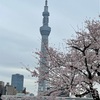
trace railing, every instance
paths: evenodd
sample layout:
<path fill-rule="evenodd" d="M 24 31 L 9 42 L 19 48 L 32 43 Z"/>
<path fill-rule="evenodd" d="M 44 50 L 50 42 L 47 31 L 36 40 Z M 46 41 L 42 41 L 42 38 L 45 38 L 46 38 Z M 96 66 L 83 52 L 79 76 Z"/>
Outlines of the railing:
<path fill-rule="evenodd" d="M 28 96 L 18 97 L 14 96 L 2 96 L 2 100 L 94 100 L 91 98 L 78 98 L 64 97 L 58 97 L 46 96 L 41 97 L 43 96 L 40 97 L 30 96 Z"/>

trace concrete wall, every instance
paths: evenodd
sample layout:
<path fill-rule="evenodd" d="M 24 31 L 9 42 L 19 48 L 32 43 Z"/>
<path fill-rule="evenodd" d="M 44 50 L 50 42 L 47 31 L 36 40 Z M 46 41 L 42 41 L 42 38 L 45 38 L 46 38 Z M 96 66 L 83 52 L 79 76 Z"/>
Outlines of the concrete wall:
<path fill-rule="evenodd" d="M 55 97 L 57 98 L 49 96 L 47 97 L 39 97 L 31 96 L 27 96 L 19 97 L 11 95 L 6 95 L 8 96 L 3 95 L 2 98 L 4 100 L 94 100 L 91 98 L 76 98 L 62 97 Z"/>

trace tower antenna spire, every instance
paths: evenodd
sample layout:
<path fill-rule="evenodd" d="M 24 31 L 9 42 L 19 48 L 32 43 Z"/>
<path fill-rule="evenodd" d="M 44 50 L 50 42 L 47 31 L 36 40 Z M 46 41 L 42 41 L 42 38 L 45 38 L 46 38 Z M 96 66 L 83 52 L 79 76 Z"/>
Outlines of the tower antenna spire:
<path fill-rule="evenodd" d="M 45 2 L 45 6 L 47 6 L 47 2 L 49 1 L 46 0 Z"/>

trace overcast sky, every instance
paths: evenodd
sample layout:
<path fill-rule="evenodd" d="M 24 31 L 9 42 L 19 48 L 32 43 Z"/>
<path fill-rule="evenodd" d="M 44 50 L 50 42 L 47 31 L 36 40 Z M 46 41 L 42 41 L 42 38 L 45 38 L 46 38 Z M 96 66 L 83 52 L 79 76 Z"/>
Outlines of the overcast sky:
<path fill-rule="evenodd" d="M 29 72 L 28 72 L 24 69 L 22 69 L 23 65 L 20 63 L 22 63 L 32 69 L 37 66 L 36 61 L 34 57 L 35 56 L 34 52 L 38 49 L 40 50 L 41 40 L 41 36 L 39 30 L 40 26 L 42 26 L 42 22 L 43 16 L 42 18 L 42 13 L 44 9 L 44 4 L 45 0 L 0 0 L 0 81 L 9 82 L 11 83 L 11 78 L 12 74 L 17 74 L 15 73 L 23 74 L 25 79 L 24 84 L 28 91 L 32 92 L 36 94 L 37 89 L 36 88 L 37 86 L 35 82 L 35 78 L 32 78 Z M 49 25 L 51 28 L 51 32 L 49 38 L 49 45 L 54 47 L 54 43 L 57 48 L 62 47 L 63 40 L 65 39 L 69 39 L 75 36 L 74 28 L 76 30 L 78 30 L 78 28 L 76 27 L 83 28 L 84 26 L 84 21 L 87 19 L 99 19 L 98 16 L 100 11 L 99 4 L 99 0 L 47 0 L 49 1 L 48 3 L 50 15 L 49 20 Z"/>

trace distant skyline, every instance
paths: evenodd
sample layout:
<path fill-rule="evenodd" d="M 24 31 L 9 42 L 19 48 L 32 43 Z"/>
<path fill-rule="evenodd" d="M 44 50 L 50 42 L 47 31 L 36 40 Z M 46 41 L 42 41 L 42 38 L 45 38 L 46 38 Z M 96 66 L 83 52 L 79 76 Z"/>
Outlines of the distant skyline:
<path fill-rule="evenodd" d="M 34 56 L 35 56 L 34 52 L 38 50 L 40 50 L 41 44 L 41 37 L 39 29 L 42 25 L 42 19 L 43 21 L 42 13 L 44 9 L 45 0 L 0 0 L 0 81 L 9 82 L 11 83 L 11 78 L 12 74 L 14 74 L 18 73 L 24 75 L 25 81 L 24 80 L 24 85 L 27 89 L 27 91 L 29 91 L 35 94 L 36 94 L 37 90 L 36 78 L 31 77 L 30 73 L 24 69 L 22 69 L 23 65 L 27 66 L 32 69 L 33 69 L 37 66 L 37 62 Z M 55 46 L 58 48 L 62 47 L 63 43 L 64 43 L 64 39 L 69 39 L 74 37 L 75 35 L 75 29 L 76 31 L 80 28 L 84 28 L 84 21 L 87 19 L 100 19 L 98 16 L 100 13 L 100 0 L 48 0 L 49 11 L 50 13 L 49 21 L 49 25 L 51 28 L 51 32 L 49 38 L 49 46 Z"/>

